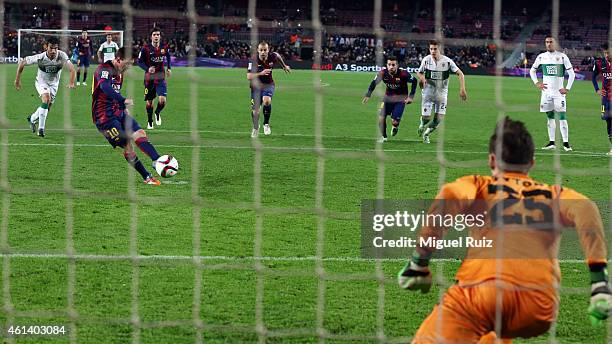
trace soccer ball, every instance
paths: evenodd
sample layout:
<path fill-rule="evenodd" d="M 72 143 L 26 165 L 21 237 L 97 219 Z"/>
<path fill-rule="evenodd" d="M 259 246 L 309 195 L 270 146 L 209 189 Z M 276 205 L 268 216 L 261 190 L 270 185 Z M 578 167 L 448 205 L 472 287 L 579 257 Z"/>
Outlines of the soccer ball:
<path fill-rule="evenodd" d="M 156 171 L 161 177 L 168 178 L 173 176 L 177 174 L 179 166 L 177 159 L 170 155 L 161 155 L 154 163 L 154 167 Z"/>

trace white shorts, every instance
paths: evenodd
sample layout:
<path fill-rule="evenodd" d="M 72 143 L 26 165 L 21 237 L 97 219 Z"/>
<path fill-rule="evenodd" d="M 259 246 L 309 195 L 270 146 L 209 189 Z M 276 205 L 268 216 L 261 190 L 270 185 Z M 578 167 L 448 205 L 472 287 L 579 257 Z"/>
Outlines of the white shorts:
<path fill-rule="evenodd" d="M 423 91 L 422 96 L 422 117 L 428 117 L 433 114 L 439 114 L 443 115 L 446 113 L 447 101 L 447 94 L 438 95 L 434 94 L 425 94 Z"/>
<path fill-rule="evenodd" d="M 560 112 L 566 112 L 566 96 L 560 94 L 558 95 L 550 94 L 542 92 L 541 97 L 540 112 L 547 112 L 551 111 Z"/>
<path fill-rule="evenodd" d="M 41 96 L 46 93 L 50 95 L 51 101 L 51 103 L 53 103 L 55 99 L 58 89 L 58 83 L 50 84 L 46 83 L 42 83 L 37 81 L 36 83 L 35 81 L 35 86 L 39 95 L 39 97 L 43 97 Z"/>

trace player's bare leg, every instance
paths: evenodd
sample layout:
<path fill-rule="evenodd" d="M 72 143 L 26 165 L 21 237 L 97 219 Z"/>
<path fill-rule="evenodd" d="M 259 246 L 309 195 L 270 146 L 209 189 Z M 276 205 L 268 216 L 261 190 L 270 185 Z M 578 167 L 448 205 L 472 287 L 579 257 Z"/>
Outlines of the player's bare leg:
<path fill-rule="evenodd" d="M 147 129 L 154 129 L 153 122 L 153 100 L 148 100 L 146 101 L 147 121 Z"/>
<path fill-rule="evenodd" d="M 157 106 L 155 110 L 155 125 L 160 126 L 161 126 L 162 122 L 161 121 L 161 112 L 164 108 L 166 103 L 166 96 L 159 96 Z"/>
<path fill-rule="evenodd" d="M 263 105 L 264 123 L 263 127 L 264 131 L 264 135 L 270 135 L 271 133 L 271 129 L 269 123 L 271 115 L 272 105 L 271 103 L 272 101 L 271 97 L 268 96 L 264 96 L 262 100 L 263 100 Z"/>

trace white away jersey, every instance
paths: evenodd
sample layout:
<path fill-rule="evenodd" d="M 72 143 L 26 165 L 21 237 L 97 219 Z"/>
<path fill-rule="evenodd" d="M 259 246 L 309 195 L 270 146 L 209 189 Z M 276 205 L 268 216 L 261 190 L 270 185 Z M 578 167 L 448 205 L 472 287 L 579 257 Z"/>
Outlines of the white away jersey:
<path fill-rule="evenodd" d="M 569 59 L 566 54 L 557 51 L 551 52 L 553 53 L 547 51 L 538 55 L 534 63 L 531 68 L 534 72 L 541 68 L 543 75 L 543 83 L 547 85 L 547 89 L 542 91 L 543 92 L 553 94 L 559 94 L 559 89 L 564 88 L 564 77 L 566 70 L 573 68 Z M 537 82 L 537 77 L 534 82 Z"/>
<path fill-rule="evenodd" d="M 432 56 L 433 55 L 427 55 L 422 61 L 418 71 L 419 72 L 424 74 L 428 84 L 425 86 L 423 91 L 448 92 L 448 87 L 450 72 L 456 73 L 459 69 L 455 63 L 451 59 L 444 55 L 441 55 L 436 62 Z"/>
<path fill-rule="evenodd" d="M 54 84 L 59 82 L 62 68 L 68 60 L 68 56 L 65 52 L 58 50 L 55 59 L 51 60 L 48 57 L 46 52 L 25 57 L 26 65 L 38 64 L 38 72 L 36 82 L 41 83 Z"/>
<path fill-rule="evenodd" d="M 105 41 L 100 46 L 98 50 L 98 51 L 103 53 L 103 61 L 100 62 L 105 62 L 110 60 L 114 60 L 116 51 L 120 48 L 119 47 L 116 42 L 112 41 L 113 42 L 109 43 Z"/>

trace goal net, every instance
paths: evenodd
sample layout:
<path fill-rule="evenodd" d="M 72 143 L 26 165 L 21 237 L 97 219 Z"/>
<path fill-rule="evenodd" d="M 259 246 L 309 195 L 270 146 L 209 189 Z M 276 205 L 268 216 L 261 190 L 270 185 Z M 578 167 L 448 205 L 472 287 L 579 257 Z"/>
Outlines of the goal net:
<path fill-rule="evenodd" d="M 61 43 L 60 50 L 63 44 L 67 44 L 70 50 L 65 51 L 69 57 L 72 55 L 72 50 L 75 46 L 77 38 L 81 36 L 82 30 L 46 29 L 17 29 L 17 54 L 18 59 L 39 53 L 44 51 L 44 46 L 45 40 L 49 37 L 57 37 Z M 97 49 L 106 39 L 108 34 L 113 35 L 113 39 L 121 48 L 123 45 L 123 30 L 88 30 L 88 36 L 92 41 L 94 52 L 94 56 L 96 56 Z"/>
<path fill-rule="evenodd" d="M 463 175 L 488 174 L 488 140 L 497 121 L 508 115 L 526 122 L 536 142 L 536 180 L 581 189 L 602 206 L 609 246 L 612 235 L 609 211 L 612 207 L 612 163 L 597 111 L 600 105 L 585 81 L 571 90 L 577 97 L 567 96 L 583 113 L 569 114 L 576 147 L 575 152 L 537 150 L 547 134 L 545 118 L 539 112 L 539 92 L 528 79 L 504 76 L 510 70 L 523 78 L 543 45 L 547 33 L 572 46 L 563 50 L 576 62 L 594 56 L 583 44 L 585 39 L 596 37 L 598 43 L 611 42 L 612 17 L 589 19 L 590 30 L 567 32 L 561 13 L 571 20 L 575 6 L 561 7 L 561 0 L 551 0 L 535 15 L 524 0 L 525 11 L 500 0 L 476 2 L 472 7 L 461 1 L 415 1 L 416 6 L 384 2 L 303 2 L 250 0 L 209 3 L 202 1 L 47 1 L 42 4 L 0 0 L 0 35 L 5 49 L 12 43 L 11 31 L 16 31 L 19 58 L 41 52 L 44 37 L 63 37 L 63 47 L 71 47 L 80 30 L 16 29 L 20 10 L 30 16 L 42 6 L 66 27 L 77 27 L 70 14 L 106 12 L 109 18 L 121 17 L 122 30 L 112 31 L 118 43 L 136 56 L 154 26 L 162 29 L 162 42 L 171 42 L 174 58 L 162 124 L 146 132 L 160 154 L 172 153 L 180 162 L 179 174 L 155 189 L 143 186 L 138 174 L 110 147 L 91 122 L 91 92 L 61 88 L 48 120 L 49 134 L 43 140 L 32 135 L 24 119 L 39 103 L 32 90 L 13 92 L 14 66 L 0 65 L 0 241 L 2 300 L 0 327 L 9 344 L 30 336 L 58 335 L 72 343 L 180 343 L 231 342 L 410 343 L 420 324 L 453 284 L 460 257 L 433 259 L 434 287 L 428 295 L 398 290 L 397 274 L 412 252 L 407 248 L 405 258 L 361 257 L 362 200 L 432 199 L 443 185 Z M 385 91 L 381 83 L 368 104 L 361 104 L 369 83 L 391 54 L 400 57 L 400 66 L 413 71 L 428 52 L 428 40 L 436 40 L 459 61 L 466 76 L 468 104 L 459 103 L 457 77 L 451 73 L 448 114 L 428 145 L 414 135 L 421 110 L 419 93 L 406 110 L 397 136 L 380 143 L 379 102 Z M 562 286 L 554 286 L 562 296 L 559 318 L 537 342 L 612 342 L 612 322 L 592 330 L 585 314 L 590 294 L 588 269 L 581 257 L 561 260 Z M 264 39 L 292 65 L 308 67 L 285 75 L 275 64 L 276 91 L 271 120 L 272 134 L 251 138 L 251 113 L 245 76 L 248 62 L 257 64 L 257 46 Z M 143 71 L 136 66 L 124 74 L 123 96 L 138 100 L 142 94 Z M 144 127 L 147 116 L 144 102 L 136 101 L 131 114 Z M 110 31 L 89 30 L 96 48 Z M 501 332 L 501 304 L 498 299 L 494 331 Z M 35 73 L 27 67 L 22 84 L 32 83 Z M 471 75 L 476 70 L 488 72 L 489 76 Z M 367 69 L 367 75 L 347 72 Z"/>

